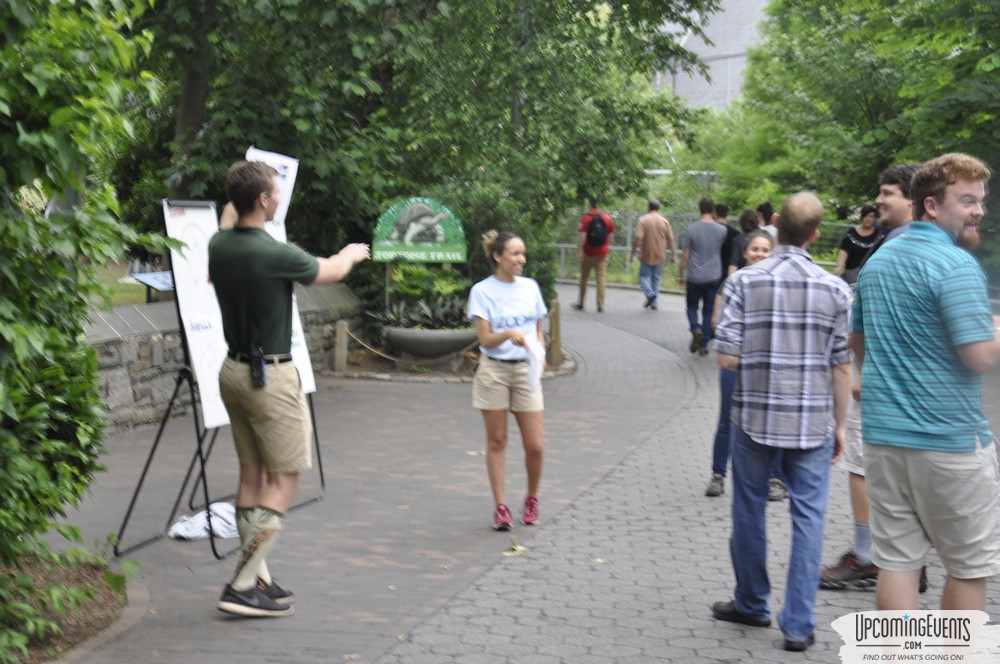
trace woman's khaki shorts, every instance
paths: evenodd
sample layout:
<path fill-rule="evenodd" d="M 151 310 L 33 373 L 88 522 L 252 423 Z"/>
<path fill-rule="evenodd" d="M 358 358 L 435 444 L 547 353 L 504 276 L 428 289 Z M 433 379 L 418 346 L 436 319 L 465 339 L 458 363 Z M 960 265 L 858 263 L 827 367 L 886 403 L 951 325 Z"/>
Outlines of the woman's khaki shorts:
<path fill-rule="evenodd" d="M 266 386 L 257 390 L 251 384 L 250 365 L 226 358 L 220 372 L 220 391 L 229 415 L 238 459 L 241 464 L 261 463 L 271 472 L 296 472 L 311 468 L 311 443 L 312 431 L 307 402 L 301 388 L 300 376 L 293 362 L 266 365 Z"/>
<path fill-rule="evenodd" d="M 865 444 L 864 454 L 866 486 L 871 505 L 870 522 L 873 543 L 872 560 L 879 567 L 890 571 L 907 572 L 921 568 L 932 545 L 936 550 L 948 574 L 959 579 L 977 579 L 1000 573 L 1000 506 L 998 496 L 999 471 L 996 446 L 992 442 L 971 452 L 954 453 Z"/>
<path fill-rule="evenodd" d="M 516 412 L 540 411 L 544 409 L 542 390 L 539 385 L 538 390 L 532 390 L 528 383 L 528 362 L 505 362 L 491 359 L 483 353 L 480 358 L 473 383 L 472 398 L 473 407 L 482 410 L 510 410 Z"/>

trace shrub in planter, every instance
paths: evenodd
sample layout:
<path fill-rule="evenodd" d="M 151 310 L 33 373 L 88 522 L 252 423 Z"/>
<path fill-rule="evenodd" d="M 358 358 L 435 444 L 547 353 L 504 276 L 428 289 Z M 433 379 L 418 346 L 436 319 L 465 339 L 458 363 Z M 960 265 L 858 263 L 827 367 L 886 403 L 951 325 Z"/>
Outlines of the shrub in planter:
<path fill-rule="evenodd" d="M 400 264 L 395 268 L 390 293 L 391 304 L 383 311 L 368 314 L 375 322 L 383 326 L 413 328 L 431 330 L 465 328 L 470 326 L 464 313 L 470 284 L 457 270 L 420 264 Z"/>
<path fill-rule="evenodd" d="M 465 312 L 469 281 L 460 275 L 457 270 L 421 265 L 402 264 L 396 268 L 390 293 L 394 300 L 383 312 L 369 312 L 369 316 L 382 327 L 385 343 L 390 350 L 414 357 L 427 358 L 441 357 L 462 349 L 474 342 L 476 337 L 475 328 L 468 322 Z"/>

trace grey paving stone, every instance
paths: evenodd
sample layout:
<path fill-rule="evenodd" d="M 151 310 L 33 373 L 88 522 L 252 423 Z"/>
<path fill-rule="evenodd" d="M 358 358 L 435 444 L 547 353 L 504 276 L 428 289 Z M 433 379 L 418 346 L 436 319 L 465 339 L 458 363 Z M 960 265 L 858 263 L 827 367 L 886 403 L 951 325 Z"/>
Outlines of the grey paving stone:
<path fill-rule="evenodd" d="M 469 385 L 401 383 L 320 377 L 320 391 L 313 396 L 327 477 L 322 501 L 292 513 L 273 555 L 272 570 L 298 594 L 296 614 L 288 619 L 260 622 L 227 620 L 213 606 L 234 560 L 213 561 L 205 542 L 157 542 L 134 553 L 152 598 L 150 611 L 133 629 L 76 660 L 82 664 L 204 662 L 355 662 L 389 664 L 750 662 L 838 662 L 839 638 L 829 626 L 836 617 L 873 607 L 873 593 L 820 591 L 817 601 L 817 644 L 804 655 L 781 651 L 781 630 L 745 628 L 713 620 L 710 603 L 732 597 L 733 577 L 728 543 L 731 496 L 704 497 L 718 412 L 718 373 L 714 358 L 690 355 L 682 297 L 663 295 L 657 316 L 643 310 L 635 292 L 610 289 L 606 313 L 562 311 L 564 346 L 578 362 L 575 374 L 546 380 L 546 466 L 542 484 L 542 525 L 532 529 L 516 526 L 512 534 L 526 550 L 521 557 L 504 557 L 511 535 L 492 532 L 487 524 L 492 509 L 482 455 L 482 420 L 469 404 Z M 108 471 L 71 520 L 84 530 L 85 541 L 96 541 L 116 529 L 153 435 L 146 429 L 126 432 L 109 441 Z M 168 424 L 166 449 L 134 518 L 137 530 L 159 528 L 193 452 L 190 420 Z M 787 502 L 769 506 L 767 530 L 774 616 L 781 609 L 789 538 Z M 834 561 L 852 536 L 845 474 L 833 469 L 824 560 Z M 214 495 L 229 491 L 235 480 L 231 442 L 223 432 L 209 470 Z M 518 497 L 525 480 L 516 429 L 512 422 L 508 464 L 508 493 Z M 932 607 L 940 596 L 942 570 L 931 560 L 932 587 L 922 601 Z M 995 582 L 989 588 L 989 611 L 1000 609 L 1000 589 Z M 304 479 L 302 495 L 319 491 L 316 474 Z M 563 301 L 572 301 L 573 286 L 559 286 Z M 595 417 L 591 403 L 606 403 L 606 412 Z"/>

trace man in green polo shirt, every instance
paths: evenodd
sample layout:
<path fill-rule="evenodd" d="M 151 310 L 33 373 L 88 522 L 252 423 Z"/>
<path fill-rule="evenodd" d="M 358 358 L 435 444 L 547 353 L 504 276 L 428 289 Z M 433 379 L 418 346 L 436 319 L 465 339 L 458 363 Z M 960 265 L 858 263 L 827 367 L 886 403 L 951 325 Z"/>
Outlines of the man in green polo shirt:
<path fill-rule="evenodd" d="M 282 529 L 284 518 L 299 487 L 299 471 L 311 468 L 311 422 L 297 371 L 290 357 L 293 283 L 320 284 L 341 281 L 356 264 L 370 257 L 368 244 L 352 244 L 328 258 L 312 256 L 294 245 L 278 242 L 266 231 L 266 223 L 273 219 L 281 201 L 275 169 L 261 162 L 239 162 L 230 167 L 225 186 L 237 219 L 233 227 L 221 230 L 209 241 L 209 273 L 220 305 L 224 335 L 230 350 L 220 372 L 220 392 L 228 411 L 241 471 L 236 499 L 237 523 L 241 539 L 241 556 L 231 582 L 226 585 L 217 607 L 222 611 L 246 617 L 279 617 L 292 614 L 292 593 L 273 582 L 265 559 Z"/>

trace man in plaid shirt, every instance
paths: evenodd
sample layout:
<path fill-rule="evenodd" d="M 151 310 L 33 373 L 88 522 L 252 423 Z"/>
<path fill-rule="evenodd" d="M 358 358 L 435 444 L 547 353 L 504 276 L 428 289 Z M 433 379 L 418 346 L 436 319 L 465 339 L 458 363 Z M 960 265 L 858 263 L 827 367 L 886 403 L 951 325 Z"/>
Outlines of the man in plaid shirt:
<path fill-rule="evenodd" d="M 786 650 L 803 651 L 814 642 L 815 618 L 813 611 L 818 585 L 831 462 L 838 457 L 844 442 L 844 430 L 851 378 L 851 355 L 847 346 L 851 294 L 847 284 L 814 264 L 805 249 L 818 238 L 823 206 L 815 195 L 803 191 L 787 198 L 778 221 L 778 247 L 770 257 L 732 275 L 723 292 L 723 309 L 716 332 L 715 346 L 720 366 L 740 372 L 732 404 L 733 492 L 731 548 L 736 584 L 733 601 L 714 603 L 713 614 L 717 619 L 756 626 L 770 626 L 770 586 L 766 566 L 766 508 L 771 460 L 780 450 L 791 503 L 793 534 L 784 607 L 778 617 Z"/>

